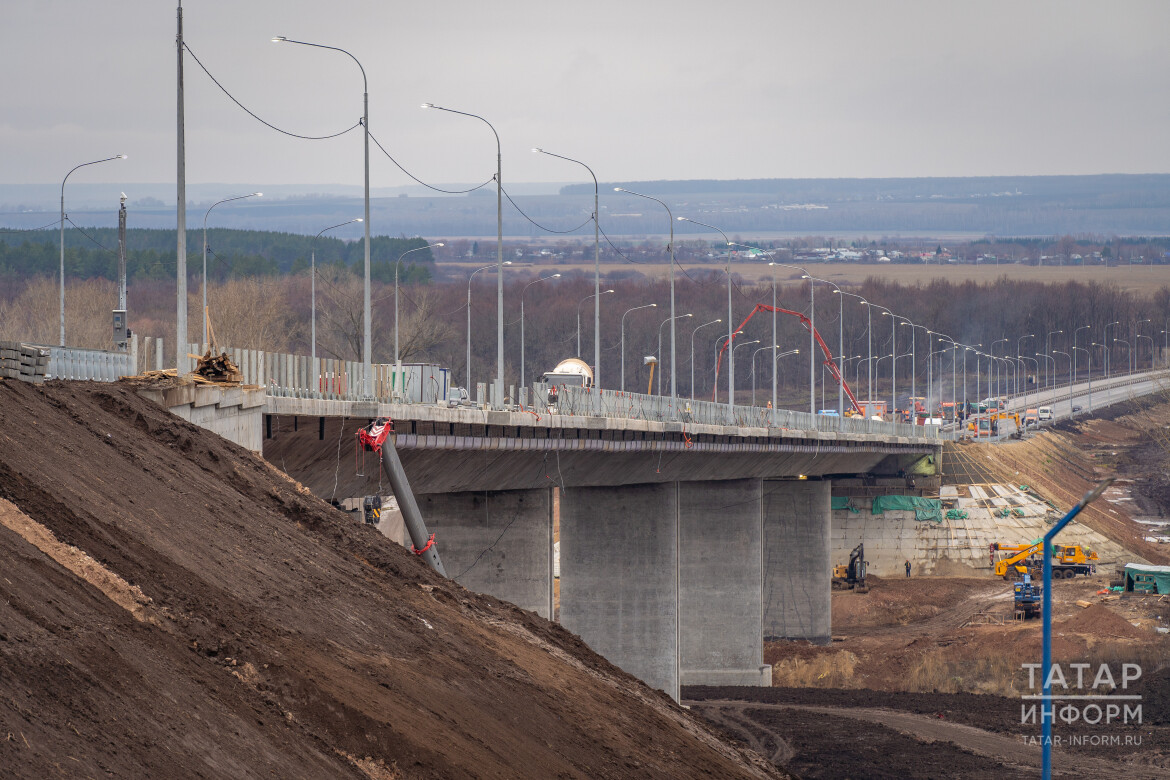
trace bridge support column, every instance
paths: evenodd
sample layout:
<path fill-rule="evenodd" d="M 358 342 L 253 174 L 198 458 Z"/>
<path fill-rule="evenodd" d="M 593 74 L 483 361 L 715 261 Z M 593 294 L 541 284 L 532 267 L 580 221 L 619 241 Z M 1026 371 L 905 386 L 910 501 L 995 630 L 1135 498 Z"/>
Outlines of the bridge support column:
<path fill-rule="evenodd" d="M 807 639 L 816 643 L 826 644 L 831 641 L 831 485 L 828 480 L 764 481 L 763 518 L 764 553 L 763 576 L 763 631 L 765 638 Z"/>
<path fill-rule="evenodd" d="M 763 664 L 762 621 L 763 544 L 762 479 L 689 482 L 679 483 L 680 568 L 679 593 L 681 624 L 681 685 L 771 685 L 771 667 Z"/>
<path fill-rule="evenodd" d="M 551 620 L 553 600 L 553 532 L 551 491 L 547 488 L 525 490 L 468 492 L 420 495 L 416 497 L 429 531 L 434 533 L 446 570 L 451 577 L 468 589 L 507 601 Z"/>
<path fill-rule="evenodd" d="M 679 539 L 678 486 L 674 483 L 571 488 L 562 495 L 560 521 L 561 558 L 560 619 L 565 628 L 581 636 L 592 649 L 627 672 L 679 700 L 678 630 L 678 545 Z"/>

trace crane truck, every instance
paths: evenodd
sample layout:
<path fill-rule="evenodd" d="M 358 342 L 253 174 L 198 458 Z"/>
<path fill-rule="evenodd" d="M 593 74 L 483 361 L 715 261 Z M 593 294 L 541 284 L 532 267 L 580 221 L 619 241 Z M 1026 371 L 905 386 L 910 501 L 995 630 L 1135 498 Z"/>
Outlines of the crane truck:
<path fill-rule="evenodd" d="M 1027 545 L 1014 545 L 995 543 L 991 545 L 992 560 L 997 552 L 1007 553 L 1006 557 L 994 562 L 995 574 L 1006 579 L 1018 575 L 1039 572 L 1042 566 L 1043 540 L 1039 539 Z M 1055 579 L 1070 579 L 1080 574 L 1087 576 L 1095 573 L 1096 561 L 1100 559 L 1095 551 L 1085 549 L 1078 545 L 1052 544 L 1053 575 Z"/>

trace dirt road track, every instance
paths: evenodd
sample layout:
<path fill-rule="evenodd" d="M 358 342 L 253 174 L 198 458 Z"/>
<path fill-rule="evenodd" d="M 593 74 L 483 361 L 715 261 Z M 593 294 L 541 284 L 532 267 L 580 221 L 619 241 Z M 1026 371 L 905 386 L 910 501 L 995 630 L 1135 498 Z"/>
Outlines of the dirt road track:
<path fill-rule="evenodd" d="M 805 705 L 759 703 L 731 700 L 685 701 L 689 706 L 715 722 L 746 736 L 752 748 L 766 755 L 770 752 L 752 729 L 763 729 L 778 745 L 772 752 L 773 760 L 790 760 L 793 752 L 781 736 L 764 727 L 747 713 L 752 710 L 775 710 L 800 711 L 869 722 L 892 729 L 925 743 L 946 742 L 971 752 L 1003 763 L 1015 770 L 1039 769 L 1041 762 L 1040 746 L 1026 744 L 1018 737 L 1006 736 L 981 729 L 928 716 L 881 708 L 847 707 L 821 707 Z M 1149 767 L 1136 768 L 1129 764 L 1081 756 L 1058 756 L 1054 763 L 1057 776 L 1072 778 L 1133 777 L 1170 778 L 1170 771 Z"/>

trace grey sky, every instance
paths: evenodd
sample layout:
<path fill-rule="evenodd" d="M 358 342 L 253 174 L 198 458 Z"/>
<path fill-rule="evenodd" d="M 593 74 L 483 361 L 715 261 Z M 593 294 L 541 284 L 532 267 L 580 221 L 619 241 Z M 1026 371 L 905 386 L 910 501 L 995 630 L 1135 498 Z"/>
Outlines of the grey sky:
<path fill-rule="evenodd" d="M 371 131 L 415 174 L 432 183 L 482 181 L 495 171 L 494 139 L 478 121 L 418 108 L 425 101 L 483 115 L 496 126 L 503 143 L 505 183 L 585 179 L 584 170 L 528 151 L 534 145 L 588 162 L 603 180 L 1170 172 L 1170 69 L 1167 65 L 1170 2 L 788 2 L 777 0 L 601 0 L 573 4 L 546 0 L 387 2 L 376 0 L 187 0 L 184 7 L 188 45 L 239 99 L 273 124 L 316 135 L 353 125 L 361 113 L 361 79 L 353 62 L 339 53 L 269 42 L 275 34 L 346 48 L 362 61 L 370 81 Z M 175 3 L 164 0 L 43 0 L 0 3 L 0 68 L 6 77 L 0 126 L 0 183 L 53 182 L 79 162 L 125 152 L 131 159 L 85 172 L 87 181 L 165 182 L 174 180 Z M 230 103 L 188 57 L 187 62 L 188 178 L 190 182 L 361 184 L 360 133 L 329 141 L 289 140 L 263 127 Z M 371 183 L 382 188 L 411 182 L 374 150 Z"/>

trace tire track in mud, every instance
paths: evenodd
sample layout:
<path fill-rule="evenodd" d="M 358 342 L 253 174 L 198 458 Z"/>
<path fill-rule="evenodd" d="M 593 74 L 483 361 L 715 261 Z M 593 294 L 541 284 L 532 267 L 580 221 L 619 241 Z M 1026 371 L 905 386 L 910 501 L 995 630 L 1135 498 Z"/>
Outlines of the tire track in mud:
<path fill-rule="evenodd" d="M 762 703 L 731 700 L 684 701 L 692 709 L 722 724 L 732 717 L 768 733 L 782 743 L 785 738 L 751 719 L 748 710 L 793 710 L 863 721 L 891 729 L 924 743 L 945 742 L 976 754 L 1002 762 L 1017 770 L 1026 771 L 1039 769 L 1041 761 L 1040 746 L 1026 744 L 1019 738 L 999 734 L 975 727 L 927 716 L 883 708 L 819 706 L 795 704 Z M 1090 778 L 1133 776 L 1156 778 L 1170 778 L 1169 770 L 1077 755 L 1058 754 L 1054 759 L 1055 769 L 1059 777 Z M 755 750 L 758 739 L 748 741 Z M 738 728 L 737 733 L 751 729 Z"/>

